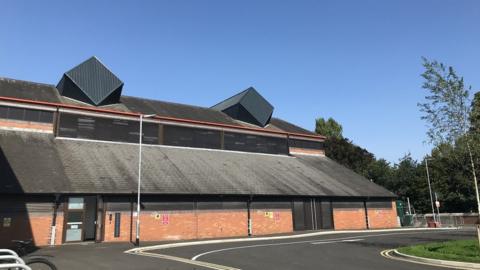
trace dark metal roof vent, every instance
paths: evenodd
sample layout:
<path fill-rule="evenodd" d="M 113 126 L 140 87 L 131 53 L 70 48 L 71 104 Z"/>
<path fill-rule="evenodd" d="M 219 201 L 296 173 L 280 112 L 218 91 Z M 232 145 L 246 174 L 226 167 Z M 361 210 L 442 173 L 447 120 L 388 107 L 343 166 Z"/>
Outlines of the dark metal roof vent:
<path fill-rule="evenodd" d="M 252 87 L 247 89 L 215 105 L 211 108 L 225 113 L 235 119 L 257 125 L 263 127 L 269 123 L 273 112 L 274 107 Z"/>
<path fill-rule="evenodd" d="M 67 72 L 63 74 L 62 78 L 58 84 L 57 87 L 61 95 L 90 104 L 97 106 L 118 103 L 120 98 L 123 85 L 123 82 L 117 77 L 104 65 L 96 57 L 92 57 Z"/>

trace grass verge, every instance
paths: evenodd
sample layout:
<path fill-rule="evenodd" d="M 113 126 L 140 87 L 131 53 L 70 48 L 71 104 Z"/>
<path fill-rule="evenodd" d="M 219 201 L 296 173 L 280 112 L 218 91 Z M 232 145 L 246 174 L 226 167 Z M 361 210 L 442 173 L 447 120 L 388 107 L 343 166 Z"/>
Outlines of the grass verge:
<path fill-rule="evenodd" d="M 398 248 L 398 251 L 405 254 L 421 257 L 436 259 L 456 261 L 467 262 L 480 263 L 480 250 L 478 240 L 474 239 L 475 240 L 461 240 L 442 242 L 419 245 L 410 246 L 406 247 Z"/>

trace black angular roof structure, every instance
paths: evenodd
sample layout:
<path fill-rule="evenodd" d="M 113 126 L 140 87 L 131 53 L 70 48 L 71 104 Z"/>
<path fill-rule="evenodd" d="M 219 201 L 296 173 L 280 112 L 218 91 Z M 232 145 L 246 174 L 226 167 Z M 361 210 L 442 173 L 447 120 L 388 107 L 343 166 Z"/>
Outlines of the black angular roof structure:
<path fill-rule="evenodd" d="M 269 123 L 273 112 L 274 107 L 252 87 L 249 88 L 217 104 L 211 107 L 213 109 L 224 112 L 232 118 L 263 127 Z"/>
<path fill-rule="evenodd" d="M 112 104 L 118 103 L 119 101 L 124 83 L 94 56 L 63 74 L 62 78 L 58 84 L 57 87 L 61 95 L 96 106 Z"/>

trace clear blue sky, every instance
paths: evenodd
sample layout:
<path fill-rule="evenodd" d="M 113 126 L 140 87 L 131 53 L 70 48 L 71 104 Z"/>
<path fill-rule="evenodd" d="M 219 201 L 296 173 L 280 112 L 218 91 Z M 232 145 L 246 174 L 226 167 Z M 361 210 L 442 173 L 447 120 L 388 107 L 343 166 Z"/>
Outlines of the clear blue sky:
<path fill-rule="evenodd" d="M 344 135 L 381 158 L 395 162 L 408 151 L 416 158 L 423 156 L 431 148 L 424 144 L 426 126 L 421 120 L 416 104 L 423 99 L 424 93 L 421 87 L 421 56 L 439 60 L 456 68 L 475 89 L 480 89 L 480 1 L 383 1 L 200 1 L 16 1 L 1 2 L 0 29 L 0 76 L 56 84 L 64 72 L 92 55 L 96 55 L 125 82 L 124 94 L 204 106 L 210 106 L 252 85 L 275 106 L 274 115 L 313 130 L 315 117 L 333 117 L 344 126 Z"/>

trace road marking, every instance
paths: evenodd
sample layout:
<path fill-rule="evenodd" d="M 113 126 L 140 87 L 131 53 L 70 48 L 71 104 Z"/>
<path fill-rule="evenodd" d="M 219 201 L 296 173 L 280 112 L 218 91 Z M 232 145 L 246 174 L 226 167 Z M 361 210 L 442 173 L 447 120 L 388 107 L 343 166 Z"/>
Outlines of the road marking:
<path fill-rule="evenodd" d="M 377 230 L 377 232 L 393 232 L 391 233 L 375 234 L 363 235 L 365 233 L 376 233 L 371 231 L 343 231 L 321 232 L 298 235 L 268 237 L 246 238 L 241 238 L 225 240 L 212 240 L 189 242 L 166 244 L 140 248 L 136 248 L 125 251 L 125 253 L 135 255 L 153 257 L 161 259 L 170 260 L 216 270 L 242 270 L 237 268 L 200 261 L 196 261 L 200 257 L 209 254 L 223 251 L 247 248 L 256 247 L 287 245 L 306 243 L 321 242 L 318 240 L 314 240 L 290 242 L 282 243 L 264 244 L 227 248 L 218 250 L 214 250 L 197 255 L 190 259 L 157 253 L 144 252 L 150 250 L 158 250 L 183 247 L 188 246 L 215 244 L 241 242 L 245 241 L 278 240 L 294 238 L 302 238 L 327 235 L 351 233 L 358 233 L 363 234 L 356 236 L 332 239 L 327 239 L 324 241 L 342 240 L 344 241 L 349 240 L 350 242 L 364 240 L 357 237 L 374 237 L 390 235 L 415 234 L 430 233 L 444 233 L 458 229 L 399 229 Z M 404 230 L 404 234 L 400 232 Z"/>
<path fill-rule="evenodd" d="M 130 253 L 140 251 L 156 250 L 189 246 L 205 245 L 210 244 L 235 243 L 244 242 L 252 242 L 270 240 L 283 240 L 301 238 L 305 238 L 317 236 L 335 235 L 346 234 L 352 234 L 357 233 L 361 234 L 366 233 L 394 232 L 429 231 L 448 231 L 446 230 L 455 231 L 460 228 L 400 228 L 398 229 L 381 229 L 371 230 L 327 231 L 322 231 L 311 233 L 306 233 L 290 235 L 278 236 L 254 237 L 245 238 L 223 239 L 205 240 L 185 242 L 181 242 L 157 245 L 137 248 L 135 248 L 125 251 L 125 253 Z"/>
<path fill-rule="evenodd" d="M 327 244 L 334 243 L 351 242 L 355 242 L 365 240 L 363 239 L 345 239 L 347 240 L 333 241 L 322 241 L 310 243 L 314 245 Z"/>
<path fill-rule="evenodd" d="M 158 258 L 168 260 L 175 261 L 188 264 L 202 267 L 217 270 L 240 270 L 242 269 L 222 265 L 205 262 L 200 261 L 196 261 L 184 258 L 173 256 L 163 254 L 159 254 L 146 252 L 143 252 L 139 251 L 141 252 L 129 253 L 132 254 L 150 257 Z"/>
<path fill-rule="evenodd" d="M 391 253 L 395 250 L 393 249 L 387 249 L 389 250 L 384 250 L 380 253 L 381 255 L 382 256 L 389 259 L 407 262 L 431 266 L 446 268 L 453 269 L 464 269 L 462 270 L 468 269 L 466 270 L 475 269 L 473 268 L 467 268 L 452 266 L 442 265 L 416 261 L 410 260 L 403 258 L 397 257 L 390 254 Z"/>
<path fill-rule="evenodd" d="M 227 248 L 213 250 L 198 254 L 190 259 L 194 261 L 201 257 L 205 255 L 221 252 L 241 249 L 261 247 L 277 246 L 290 245 L 308 243 L 323 242 L 318 240 L 308 240 L 304 241 L 286 242 L 282 243 L 262 244 L 244 246 Z M 396 233 L 392 233 L 376 234 L 356 236 L 340 238 L 327 239 L 323 241 L 335 241 L 352 240 L 359 239 L 359 237 L 367 238 L 385 236 L 393 235 L 416 234 L 435 233 L 446 232 L 450 231 L 431 231 L 427 232 L 421 231 L 423 232 L 416 232 Z"/>

